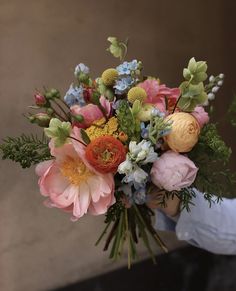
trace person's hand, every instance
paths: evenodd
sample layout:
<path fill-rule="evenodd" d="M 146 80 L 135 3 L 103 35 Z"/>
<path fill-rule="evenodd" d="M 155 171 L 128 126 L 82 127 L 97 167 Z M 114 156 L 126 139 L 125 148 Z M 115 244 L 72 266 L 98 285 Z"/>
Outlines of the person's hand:
<path fill-rule="evenodd" d="M 165 204 L 161 203 L 163 202 L 163 197 L 165 194 L 166 193 L 162 190 L 157 189 L 159 188 L 153 187 L 148 195 L 148 200 L 147 204 L 150 208 L 155 209 L 161 209 L 166 215 L 174 217 L 175 216 L 179 213 L 180 205 L 180 200 L 175 194 L 173 197 L 165 198 Z"/>

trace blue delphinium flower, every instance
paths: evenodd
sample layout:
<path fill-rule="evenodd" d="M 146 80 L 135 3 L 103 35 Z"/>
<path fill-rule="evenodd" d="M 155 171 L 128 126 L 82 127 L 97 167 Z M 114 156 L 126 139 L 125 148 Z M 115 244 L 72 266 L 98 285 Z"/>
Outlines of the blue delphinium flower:
<path fill-rule="evenodd" d="M 123 192 L 126 196 L 130 204 L 135 204 L 133 203 L 140 205 L 145 203 L 146 201 L 146 190 L 145 185 L 140 185 L 134 192 L 133 188 L 133 184 L 131 183 L 127 184 L 123 184 L 122 186 L 120 186 L 118 190 Z"/>
<path fill-rule="evenodd" d="M 145 203 L 146 201 L 146 188 L 144 187 L 142 187 L 138 189 L 133 193 L 133 199 L 136 204 L 140 205 Z"/>
<path fill-rule="evenodd" d="M 90 71 L 90 70 L 85 64 L 81 63 L 79 64 L 75 67 L 74 75 L 77 76 L 81 73 L 88 75 Z"/>
<path fill-rule="evenodd" d="M 127 92 L 130 87 L 134 84 L 135 80 L 129 76 L 125 77 L 122 77 L 116 80 L 115 87 L 114 85 L 115 90 L 115 94 L 121 95 Z"/>
<path fill-rule="evenodd" d="M 79 87 L 71 85 L 68 91 L 67 92 L 64 97 L 64 100 L 69 107 L 70 105 L 70 107 L 77 104 L 81 106 L 85 106 L 86 104 L 86 103 L 83 96 L 83 87 L 81 86 Z"/>
<path fill-rule="evenodd" d="M 145 139 L 147 139 L 149 135 L 148 136 L 149 132 L 149 128 L 150 126 L 149 123 L 146 127 L 144 122 L 141 122 L 140 126 L 141 128 L 141 137 Z"/>
<path fill-rule="evenodd" d="M 130 75 L 132 71 L 133 71 L 137 70 L 139 65 L 137 60 L 134 60 L 130 62 L 124 61 L 126 62 L 124 62 L 115 69 L 117 70 L 119 75 Z"/>

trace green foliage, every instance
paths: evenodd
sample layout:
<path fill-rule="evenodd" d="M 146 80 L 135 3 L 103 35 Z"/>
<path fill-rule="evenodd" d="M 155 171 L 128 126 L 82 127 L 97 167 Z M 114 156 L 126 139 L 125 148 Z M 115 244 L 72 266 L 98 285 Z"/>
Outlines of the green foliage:
<path fill-rule="evenodd" d="M 119 104 L 119 108 L 116 111 L 117 116 L 119 124 L 120 130 L 121 130 L 125 133 L 126 133 L 129 138 L 129 140 L 138 141 L 139 141 L 140 137 L 140 123 L 135 117 L 133 114 L 128 102 L 124 100 L 121 100 Z"/>
<path fill-rule="evenodd" d="M 235 178 L 235 174 L 231 174 L 228 168 L 228 164 L 231 153 L 231 149 L 227 146 L 219 135 L 215 124 L 207 124 L 203 129 L 200 136 L 198 144 L 194 148 L 189 154 L 189 158 L 194 162 L 199 169 L 194 185 L 198 189 L 203 192 L 207 195 L 211 195 L 213 194 L 219 196 L 232 197 L 236 195 L 234 189 L 236 181 Z"/>
<path fill-rule="evenodd" d="M 188 64 L 188 67 L 183 70 L 183 75 L 185 79 L 193 84 L 199 84 L 199 83 L 204 81 L 207 79 L 207 75 L 206 73 L 207 69 L 207 65 L 205 61 L 196 61 L 194 57 L 192 58 L 191 58 Z"/>
<path fill-rule="evenodd" d="M 232 126 L 236 127 L 236 96 L 235 94 L 233 101 L 230 106 L 230 107 L 228 111 L 230 121 L 232 125 Z"/>
<path fill-rule="evenodd" d="M 41 140 L 36 136 L 30 135 L 29 137 L 23 134 L 19 137 L 13 138 L 9 137 L 3 140 L 3 142 L 0 146 L 0 151 L 2 154 L 2 159 L 10 159 L 21 164 L 22 168 L 26 168 L 30 167 L 30 166 L 51 158 L 47 140 L 44 136 Z"/>
<path fill-rule="evenodd" d="M 169 121 L 165 121 L 164 118 L 158 117 L 152 117 L 150 121 L 150 125 L 148 131 L 148 136 L 151 142 L 152 142 L 155 146 L 159 138 L 163 136 L 166 131 L 167 134 L 170 130 L 171 132 L 171 124 L 173 124 Z"/>
<path fill-rule="evenodd" d="M 207 78 L 207 66 L 206 62 L 202 61 L 196 61 L 195 58 L 191 58 L 188 64 L 188 67 L 183 70 L 183 75 L 185 79 L 185 81 L 180 85 L 181 93 L 182 94 L 178 102 L 178 106 L 184 111 L 190 112 L 193 111 L 196 106 L 204 103 L 207 99 L 207 95 L 203 83 Z"/>
<path fill-rule="evenodd" d="M 108 37 L 108 39 L 107 39 L 110 43 L 109 49 L 108 47 L 107 50 L 108 51 L 116 58 L 120 58 L 118 59 L 123 60 L 125 57 L 127 53 L 128 39 L 124 42 L 121 41 L 115 37 Z"/>
<path fill-rule="evenodd" d="M 71 123 L 69 122 L 63 122 L 56 118 L 52 118 L 50 122 L 49 127 L 44 129 L 44 131 L 47 137 L 55 139 L 54 140 L 55 146 L 58 147 L 59 147 L 65 144 L 69 136 L 72 129 L 71 127 Z"/>
<path fill-rule="evenodd" d="M 181 92 L 182 94 L 180 100 L 179 98 L 178 106 L 184 111 L 189 111 L 189 112 L 193 111 L 196 106 L 200 104 L 203 104 L 207 99 L 207 95 L 205 91 L 203 83 L 201 82 L 198 84 L 191 84 L 190 82 L 186 81 L 180 85 Z"/>

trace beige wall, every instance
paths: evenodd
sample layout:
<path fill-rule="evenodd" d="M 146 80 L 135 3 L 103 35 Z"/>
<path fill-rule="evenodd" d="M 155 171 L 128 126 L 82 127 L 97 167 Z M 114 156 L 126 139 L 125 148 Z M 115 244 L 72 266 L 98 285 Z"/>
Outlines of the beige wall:
<path fill-rule="evenodd" d="M 208 60 L 210 71 L 214 74 L 224 72 L 227 77 L 224 91 L 219 94 L 216 104 L 218 116 L 223 116 L 226 107 L 235 88 L 234 78 L 235 74 L 233 64 L 236 49 L 234 32 L 235 24 L 232 14 L 235 9 L 234 1 L 187 1 L 153 0 L 139 1 L 103 0 L 105 1 L 77 0 L 0 0 L 0 98 L 1 102 L 0 127 L 0 138 L 10 135 L 14 136 L 24 132 L 38 131 L 35 127 L 28 124 L 21 114 L 26 111 L 26 107 L 33 102 L 32 95 L 35 87 L 40 89 L 42 85 L 57 87 L 64 93 L 73 78 L 73 67 L 80 62 L 85 62 L 92 70 L 95 77 L 105 68 L 116 64 L 105 50 L 107 36 L 114 35 L 124 38 L 130 36 L 130 46 L 129 57 L 142 59 L 146 73 L 160 76 L 163 81 L 171 86 L 178 85 L 183 67 L 191 56 Z M 102 227 L 103 217 L 94 218 L 86 217 L 75 223 L 71 223 L 68 216 L 58 211 L 45 208 L 42 204 L 43 199 L 39 194 L 34 169 L 22 171 L 19 166 L 7 161 L 0 161 L 0 291 L 17 291 L 46 290 L 106 271 L 117 266 L 107 259 L 107 254 L 101 251 L 102 246 L 94 248 L 94 243 Z M 228 142 L 235 148 L 236 142 L 232 137 L 236 134 L 225 125 L 221 129 Z M 177 245 L 174 235 L 169 237 L 168 244 L 172 247 Z"/>

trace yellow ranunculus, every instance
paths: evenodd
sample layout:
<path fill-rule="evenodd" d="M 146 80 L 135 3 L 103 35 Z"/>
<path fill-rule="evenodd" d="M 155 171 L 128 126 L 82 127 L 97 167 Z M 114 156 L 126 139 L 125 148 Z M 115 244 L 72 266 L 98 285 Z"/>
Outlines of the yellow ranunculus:
<path fill-rule="evenodd" d="M 182 112 L 178 112 L 173 114 L 166 117 L 166 120 L 174 122 L 172 124 L 172 129 L 170 133 L 170 134 L 165 137 L 165 140 L 170 148 L 174 151 L 177 152 L 188 152 L 192 150 L 192 149 L 198 141 L 198 139 L 200 132 L 200 127 L 197 121 L 191 114 Z"/>

